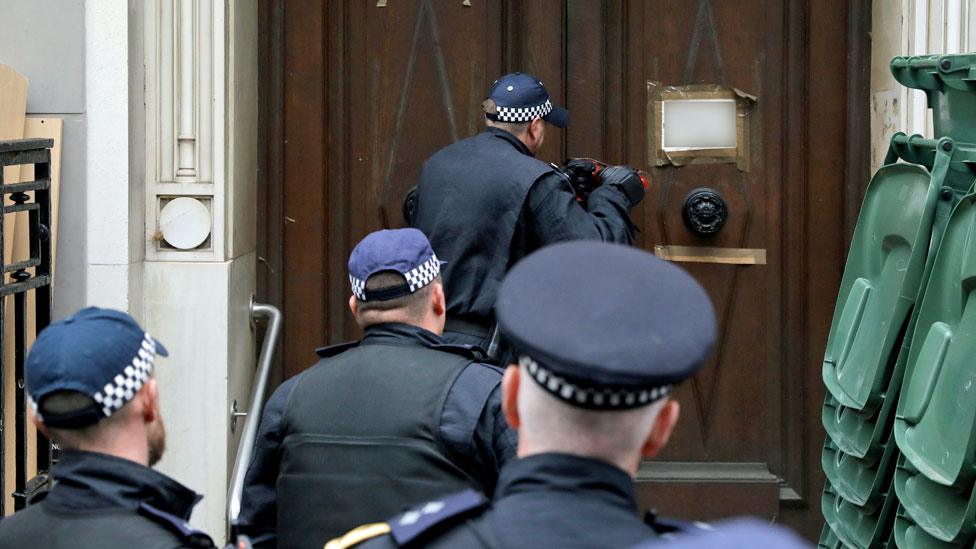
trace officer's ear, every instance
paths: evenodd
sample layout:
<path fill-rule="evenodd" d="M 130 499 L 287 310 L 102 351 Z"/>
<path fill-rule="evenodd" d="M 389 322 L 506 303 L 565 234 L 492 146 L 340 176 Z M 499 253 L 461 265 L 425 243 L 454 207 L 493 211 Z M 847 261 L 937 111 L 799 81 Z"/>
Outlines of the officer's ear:
<path fill-rule="evenodd" d="M 446 314 L 446 299 L 442 283 L 438 280 L 433 283 L 431 290 L 431 306 L 434 313 L 438 318 Z"/>
<path fill-rule="evenodd" d="M 680 413 L 680 405 L 676 400 L 668 399 L 664 404 L 655 419 L 650 432 L 642 447 L 641 456 L 649 458 L 656 456 L 667 443 L 679 417 Z"/>
<path fill-rule="evenodd" d="M 355 295 L 350 296 L 348 304 L 351 312 L 355 320 L 358 322 L 359 318 L 358 300 Z"/>
<path fill-rule="evenodd" d="M 544 132 L 546 122 L 541 118 L 535 118 L 529 123 L 529 128 L 532 133 L 537 136 Z"/>
<path fill-rule="evenodd" d="M 145 423 L 151 423 L 159 418 L 159 403 L 158 386 L 155 378 L 150 376 L 145 382 L 143 386 L 138 393 L 138 398 L 142 399 L 140 412 Z"/>
<path fill-rule="evenodd" d="M 528 125 L 526 130 L 528 143 L 527 142 L 527 147 L 532 150 L 533 154 L 537 153 L 544 140 L 545 126 L 546 122 L 541 118 L 534 118 Z"/>
<path fill-rule="evenodd" d="M 517 400 L 520 382 L 520 370 L 519 366 L 513 364 L 506 368 L 502 382 L 502 404 L 503 412 L 508 423 L 511 428 L 516 429 L 520 428 L 520 418 L 517 404 Z"/>

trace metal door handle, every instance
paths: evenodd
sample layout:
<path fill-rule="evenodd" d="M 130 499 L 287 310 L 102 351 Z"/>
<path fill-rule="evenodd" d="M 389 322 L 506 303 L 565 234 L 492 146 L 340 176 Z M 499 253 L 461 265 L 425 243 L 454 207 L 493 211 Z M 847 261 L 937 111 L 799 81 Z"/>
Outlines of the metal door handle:
<path fill-rule="evenodd" d="M 717 233 L 724 225 L 728 217 L 728 207 L 720 192 L 704 187 L 693 190 L 686 198 L 682 210 L 682 216 L 685 223 L 688 228 L 699 235 L 706 236 Z"/>
<path fill-rule="evenodd" d="M 279 337 L 282 319 L 282 313 L 275 307 L 268 304 L 256 303 L 252 301 L 250 310 L 252 321 L 257 317 L 265 317 L 269 319 L 268 326 L 258 359 L 258 365 L 253 382 L 253 388 L 249 410 L 243 413 L 246 417 L 236 457 L 228 494 L 227 514 L 228 540 L 235 534 L 236 525 L 240 512 L 243 487 L 246 472 L 249 465 L 263 409 L 265 392 L 276 345 Z M 235 412 L 235 416 L 240 417 L 241 412 Z"/>

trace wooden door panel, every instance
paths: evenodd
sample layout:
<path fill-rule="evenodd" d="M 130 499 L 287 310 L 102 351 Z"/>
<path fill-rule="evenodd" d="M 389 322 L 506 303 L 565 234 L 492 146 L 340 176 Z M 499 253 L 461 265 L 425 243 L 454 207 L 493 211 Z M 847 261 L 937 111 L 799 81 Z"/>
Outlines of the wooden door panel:
<path fill-rule="evenodd" d="M 640 504 L 688 518 L 713 518 L 743 513 L 783 518 L 812 538 L 819 529 L 820 390 L 818 361 L 843 260 L 843 216 L 832 211 L 844 211 L 844 139 L 838 138 L 808 149 L 807 122 L 835 136 L 843 136 L 848 97 L 829 93 L 817 75 L 827 74 L 843 85 L 846 27 L 831 24 L 850 9 L 843 0 L 744 0 L 740 2 L 660 0 L 492 2 L 448 0 L 391 0 L 382 8 L 374 1 L 263 0 L 262 13 L 279 15 L 262 22 L 266 51 L 261 74 L 275 76 L 261 105 L 268 143 L 266 165 L 281 169 L 268 177 L 262 196 L 269 197 L 264 236 L 265 288 L 275 289 L 285 312 L 284 374 L 291 375 L 314 363 L 313 347 L 359 336 L 347 310 L 346 258 L 353 245 L 372 229 L 401 226 L 401 197 L 415 183 L 422 161 L 445 144 L 481 131 L 480 104 L 490 83 L 502 73 L 519 69 L 536 75 L 573 116 L 568 130 L 551 128 L 539 157 L 556 162 L 571 156 L 590 156 L 651 169 L 654 186 L 633 216 L 640 227 L 637 244 L 651 252 L 656 244 L 765 249 L 765 265 L 682 264 L 711 294 L 721 326 L 715 353 L 702 373 L 678 391 L 683 410 L 679 428 L 660 459 L 643 464 L 637 481 Z M 648 111 L 648 81 L 667 85 L 716 84 L 738 88 L 759 98 L 748 118 L 748 169 L 730 163 L 653 168 Z M 689 191 L 702 186 L 719 190 L 731 212 L 726 226 L 715 236 L 700 237 L 685 227 L 680 210 Z"/>
<path fill-rule="evenodd" d="M 476 132 L 484 83 L 502 66 L 499 47 L 501 12 L 495 3 L 484 3 L 462 10 L 453 4 L 418 0 L 390 2 L 385 9 L 376 9 L 365 2 L 350 14 L 347 48 L 358 53 L 345 68 L 345 78 L 357 85 L 342 108 L 359 115 L 349 117 L 348 136 L 352 146 L 349 151 L 350 181 L 358 192 L 350 194 L 353 210 L 365 214 L 356 220 L 352 236 L 353 241 L 380 227 L 402 226 L 401 209 L 402 197 L 419 175 L 420 161 L 444 145 Z"/>
<path fill-rule="evenodd" d="M 328 233 L 329 217 L 323 214 L 328 211 L 327 158 L 328 123 L 325 98 L 328 88 L 328 72 L 321 69 L 326 63 L 326 11 L 321 3 L 314 0 L 300 0 L 277 6 L 283 30 L 279 33 L 282 53 L 277 62 L 282 63 L 280 104 L 274 105 L 282 120 L 277 135 L 268 138 L 280 140 L 280 188 L 263 194 L 281 196 L 280 210 L 267 213 L 268 222 L 280 230 L 280 242 L 269 242 L 268 246 L 280 246 L 280 262 L 266 266 L 265 273 L 281 273 L 281 306 L 286 315 L 282 351 L 285 378 L 314 363 L 314 347 L 324 343 L 323 329 L 330 300 L 329 289 L 323 282 L 330 254 L 321 237 Z M 269 250 L 262 254 L 265 259 L 271 256 Z"/>
<path fill-rule="evenodd" d="M 729 265 L 693 263 L 683 264 L 709 291 L 720 323 L 719 336 L 712 358 L 702 372 L 681 392 L 685 405 L 685 428 L 666 454 L 669 458 L 685 460 L 706 457 L 721 461 L 758 461 L 765 457 L 762 447 L 764 426 L 748 414 L 731 414 L 742 403 L 760 415 L 762 411 L 741 402 L 741 395 L 761 394 L 766 378 L 768 348 L 761 337 L 769 322 L 764 305 L 777 297 L 766 292 L 779 276 L 776 257 L 766 265 Z M 749 115 L 750 136 L 760 133 L 765 120 L 782 114 L 766 111 L 763 99 L 779 90 L 766 88 L 760 62 L 766 53 L 765 34 L 781 32 L 779 28 L 766 26 L 767 0 L 727 3 L 662 1 L 650 2 L 645 12 L 645 35 L 661 37 L 650 40 L 638 75 L 666 86 L 704 84 L 739 87 L 761 99 Z M 733 163 L 669 166 L 652 169 L 656 187 L 640 212 L 645 247 L 652 250 L 654 245 L 675 245 L 766 249 L 768 241 L 765 220 L 767 212 L 779 205 L 767 203 L 767 188 L 780 185 L 779 179 L 767 177 L 763 139 L 756 139 L 749 149 L 748 172 Z M 688 229 L 682 219 L 682 209 L 687 193 L 704 186 L 722 193 L 728 205 L 729 219 L 716 235 L 703 237 Z M 663 21 L 657 13 L 672 13 L 679 16 Z M 728 50 L 742 54 L 726 61 Z M 769 151 L 775 160 L 777 150 Z"/>
<path fill-rule="evenodd" d="M 641 37 L 640 55 L 628 64 L 628 83 L 634 89 L 653 81 L 660 86 L 719 85 L 738 89 L 759 98 L 747 117 L 746 163 L 714 163 L 652 168 L 654 187 L 637 214 L 642 231 L 640 245 L 650 251 L 657 245 L 763 249 L 768 252 L 766 265 L 681 264 L 710 292 L 719 322 L 719 336 L 711 359 L 702 372 L 678 391 L 683 416 L 671 442 L 657 461 L 645 463 L 640 476 L 643 498 L 667 513 L 689 512 L 710 518 L 743 512 L 723 502 L 702 509 L 702 494 L 711 491 L 729 500 L 750 501 L 752 511 L 773 518 L 779 509 L 779 479 L 782 473 L 779 437 L 765 419 L 790 414 L 764 398 L 780 391 L 777 360 L 782 339 L 765 337 L 779 328 L 781 262 L 777 256 L 779 229 L 767 223 L 767 217 L 778 217 L 779 163 L 784 142 L 763 138 L 782 125 L 783 112 L 771 109 L 784 91 L 779 75 L 766 69 L 765 61 L 784 58 L 785 41 L 769 41 L 768 36 L 783 36 L 783 2 L 763 0 L 728 2 L 657 0 L 635 4 L 630 28 Z M 719 192 L 728 204 L 729 217 L 723 229 L 705 238 L 687 228 L 682 218 L 682 207 L 689 192 L 703 186 Z M 634 116 L 627 131 L 644 145 L 626 158 L 637 165 L 654 166 L 653 118 Z M 649 97 L 644 96 L 641 109 L 650 109 Z"/>
<path fill-rule="evenodd" d="M 500 74 L 504 55 L 501 45 L 507 18 L 501 2 L 479 2 L 468 8 L 455 2 L 420 0 L 391 2 L 383 9 L 368 3 L 358 3 L 346 13 L 344 49 L 352 54 L 343 60 L 342 78 L 348 83 L 348 95 L 328 108 L 343 112 L 346 120 L 341 142 L 346 144 L 341 163 L 344 168 L 329 185 L 342 187 L 345 206 L 344 234 L 336 250 L 340 257 L 346 256 L 356 242 L 372 230 L 402 226 L 402 199 L 408 189 L 416 183 L 422 161 L 443 146 L 481 130 L 481 105 L 487 85 Z M 358 333 L 345 311 L 342 334 L 346 338 L 356 337 Z M 333 275 L 345 280 L 344 274 L 334 270 Z"/>

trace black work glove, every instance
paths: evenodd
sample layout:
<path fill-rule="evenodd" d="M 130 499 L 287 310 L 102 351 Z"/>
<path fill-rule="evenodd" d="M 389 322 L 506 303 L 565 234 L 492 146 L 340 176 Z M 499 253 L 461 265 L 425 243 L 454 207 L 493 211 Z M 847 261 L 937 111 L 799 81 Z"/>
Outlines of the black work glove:
<path fill-rule="evenodd" d="M 575 158 L 567 161 L 563 167 L 564 171 L 571 173 L 579 173 L 588 175 L 593 173 L 596 169 L 596 166 L 591 159 L 581 158 Z"/>
<path fill-rule="evenodd" d="M 632 208 L 641 202 L 645 194 L 645 190 L 639 174 L 636 170 L 626 166 L 611 166 L 602 170 L 599 175 L 604 185 L 615 187 L 619 189 L 625 195 L 629 202 Z"/>
<path fill-rule="evenodd" d="M 589 159 L 571 159 L 560 169 L 568 177 L 573 190 L 579 202 L 584 203 L 591 192 L 598 187 L 601 183 L 598 177 L 594 177 L 594 173 L 597 169 L 595 163 Z"/>

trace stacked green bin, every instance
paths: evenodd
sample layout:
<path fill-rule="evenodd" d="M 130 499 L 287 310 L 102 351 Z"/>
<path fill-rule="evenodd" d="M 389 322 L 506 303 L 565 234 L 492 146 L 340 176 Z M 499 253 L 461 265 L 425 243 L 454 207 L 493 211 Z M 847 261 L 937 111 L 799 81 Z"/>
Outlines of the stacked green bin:
<path fill-rule="evenodd" d="M 818 544 L 818 549 L 842 549 L 844 546 L 830 528 L 825 528 L 822 533 L 821 537 Z"/>
<path fill-rule="evenodd" d="M 949 220 L 919 312 L 919 318 L 908 363 L 908 373 L 897 406 L 894 430 L 895 438 L 903 455 L 895 475 L 895 488 L 907 517 L 937 540 L 948 543 L 963 543 L 970 547 L 976 537 L 976 500 L 973 496 L 976 482 L 976 196 L 968 195 L 956 206 Z"/>
<path fill-rule="evenodd" d="M 883 547 L 891 538 L 895 507 L 890 503 L 891 483 L 897 451 L 891 436 L 893 401 L 886 395 L 898 393 L 904 361 L 899 358 L 924 270 L 940 185 L 927 169 L 915 164 L 893 163 L 882 167 L 871 180 L 858 220 L 835 311 L 824 359 L 823 377 L 828 390 L 822 418 L 828 437 L 821 460 L 828 483 L 821 501 L 827 528 L 845 547 Z"/>
<path fill-rule="evenodd" d="M 897 80 L 905 86 L 926 90 L 939 140 L 895 134 L 884 166 L 872 177 L 858 220 L 836 305 L 823 363 L 823 379 L 828 391 L 821 418 L 827 434 L 821 461 L 827 481 L 820 504 L 826 523 L 819 547 L 973 547 L 976 527 L 976 352 L 976 317 L 976 291 L 971 311 L 967 308 L 969 283 L 976 290 L 976 204 L 970 195 L 976 163 L 976 55 L 895 58 L 890 66 Z M 970 357 L 972 379 L 968 378 L 962 357 Z M 971 248 L 973 257 L 970 281 L 967 260 Z"/>

